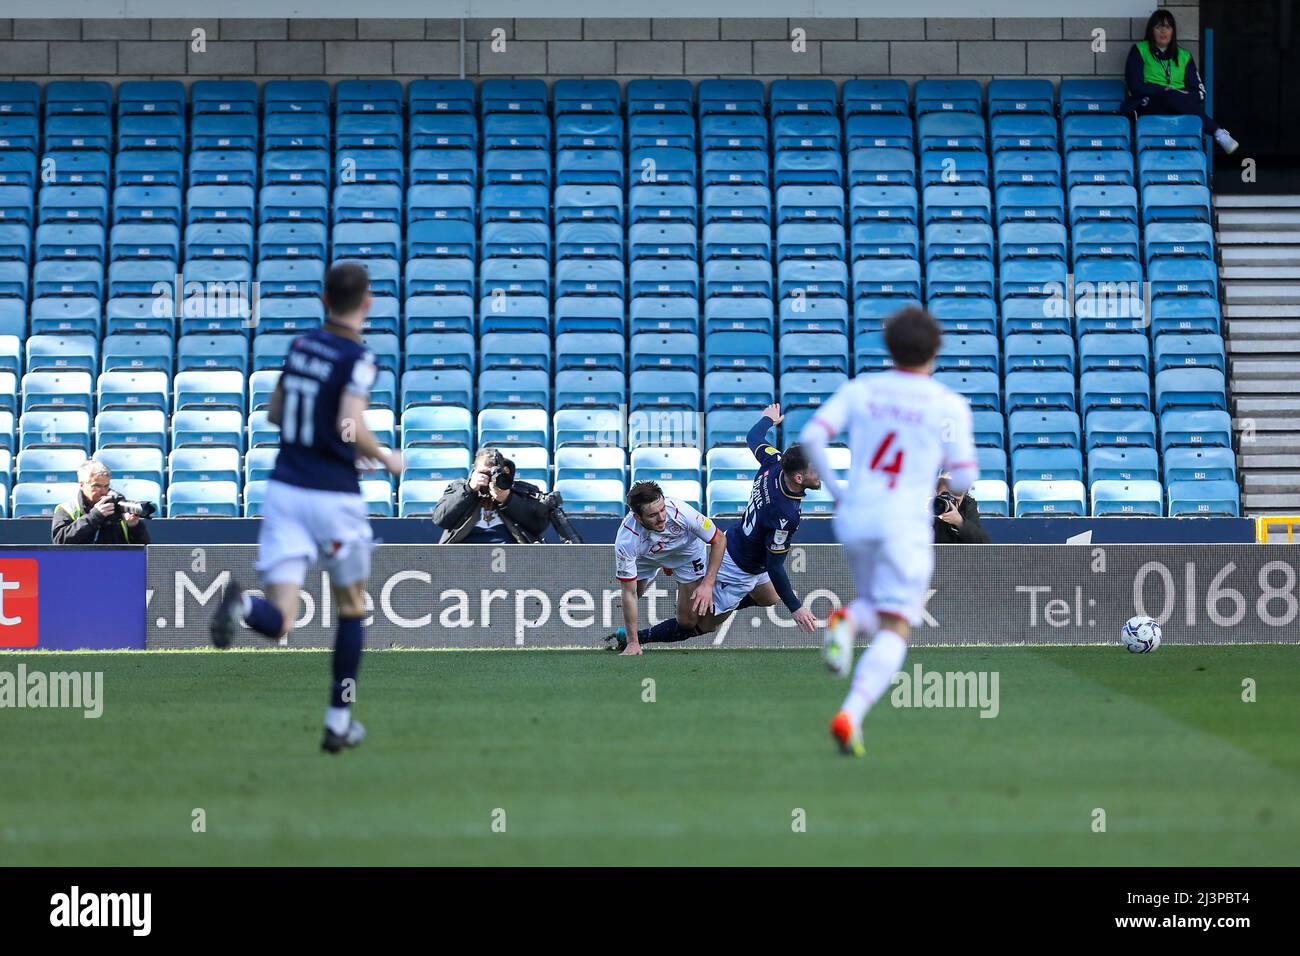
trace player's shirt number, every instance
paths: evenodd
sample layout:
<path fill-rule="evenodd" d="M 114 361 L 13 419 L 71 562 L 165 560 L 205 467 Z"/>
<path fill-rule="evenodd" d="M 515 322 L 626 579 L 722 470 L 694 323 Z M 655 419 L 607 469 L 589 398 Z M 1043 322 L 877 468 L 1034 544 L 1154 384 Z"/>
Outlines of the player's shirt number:
<path fill-rule="evenodd" d="M 314 445 L 314 406 L 319 390 L 319 383 L 313 380 L 294 376 L 281 376 L 284 383 L 283 396 L 284 401 L 281 430 L 284 440 L 291 444 Z"/>
<path fill-rule="evenodd" d="M 883 472 L 887 477 L 887 486 L 890 490 L 894 489 L 903 466 L 903 449 L 893 447 L 898 432 L 892 431 L 885 435 L 872 457 L 869 466 L 870 470 Z"/>

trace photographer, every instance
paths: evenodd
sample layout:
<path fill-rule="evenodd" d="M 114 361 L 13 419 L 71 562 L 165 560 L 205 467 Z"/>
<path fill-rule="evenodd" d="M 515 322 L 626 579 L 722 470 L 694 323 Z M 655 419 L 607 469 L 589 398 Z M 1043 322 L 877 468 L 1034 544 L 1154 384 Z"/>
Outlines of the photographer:
<path fill-rule="evenodd" d="M 990 542 L 989 536 L 981 524 L 977 503 L 968 493 L 954 494 L 948 487 L 948 474 L 940 475 L 933 501 L 934 518 L 934 543 L 939 544 L 964 543 L 985 544 Z"/>
<path fill-rule="evenodd" d="M 550 519 L 550 509 L 541 490 L 529 483 L 515 480 L 515 464 L 496 448 L 483 448 L 476 455 L 469 479 L 451 482 L 433 511 L 433 521 L 445 530 L 439 543 L 534 543 L 541 540 Z"/>
<path fill-rule="evenodd" d="M 58 505 L 55 510 L 51 529 L 52 543 L 81 545 L 92 544 L 150 544 L 150 536 L 143 518 L 153 514 L 154 508 L 151 503 L 129 502 L 110 488 L 111 471 L 101 462 L 90 458 L 79 467 L 77 473 L 79 488 L 76 499 Z"/>

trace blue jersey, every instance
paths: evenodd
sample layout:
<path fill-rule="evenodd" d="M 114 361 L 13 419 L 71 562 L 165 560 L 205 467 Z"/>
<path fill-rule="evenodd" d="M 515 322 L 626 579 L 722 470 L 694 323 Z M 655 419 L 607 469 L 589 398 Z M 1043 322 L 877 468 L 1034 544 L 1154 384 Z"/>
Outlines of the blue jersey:
<path fill-rule="evenodd" d="M 727 529 L 727 550 L 735 564 L 746 573 L 757 574 L 772 568 L 770 558 L 784 559 L 801 518 L 802 494 L 795 496 L 786 491 L 781 474 L 781 453 L 765 439 L 772 422 L 764 416 L 749 432 L 748 445 L 761 466 L 752 485 L 748 506 L 742 520 Z"/>
<path fill-rule="evenodd" d="M 374 356 L 363 343 L 319 328 L 295 338 L 287 355 L 278 385 L 282 393 L 280 447 L 271 479 L 298 487 L 360 494 L 353 444 L 344 441 L 339 424 L 341 402 L 345 391 L 367 397 L 377 374 Z"/>

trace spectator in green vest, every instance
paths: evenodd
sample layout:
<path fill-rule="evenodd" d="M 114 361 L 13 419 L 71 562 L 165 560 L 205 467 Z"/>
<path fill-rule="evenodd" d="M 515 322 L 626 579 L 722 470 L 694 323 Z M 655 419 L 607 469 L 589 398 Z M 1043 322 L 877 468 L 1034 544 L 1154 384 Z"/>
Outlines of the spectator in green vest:
<path fill-rule="evenodd" d="M 1136 43 L 1130 52 L 1126 63 L 1125 78 L 1129 96 L 1121 111 L 1138 115 L 1193 115 L 1200 118 L 1205 135 L 1212 135 L 1225 152 L 1231 154 L 1239 145 L 1225 129 L 1215 123 L 1205 112 L 1205 90 L 1194 60 L 1189 52 L 1178 45 L 1176 24 L 1173 15 L 1166 9 L 1157 9 L 1148 20 L 1144 39 Z"/>

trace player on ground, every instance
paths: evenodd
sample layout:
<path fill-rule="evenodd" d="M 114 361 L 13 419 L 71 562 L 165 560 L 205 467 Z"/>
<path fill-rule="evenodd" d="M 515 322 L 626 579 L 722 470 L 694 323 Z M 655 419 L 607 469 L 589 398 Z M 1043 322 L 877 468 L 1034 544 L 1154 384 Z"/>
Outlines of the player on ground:
<path fill-rule="evenodd" d="M 847 430 L 851 457 L 850 479 L 843 487 L 830 483 L 837 503 L 833 530 L 846 551 L 858 594 L 848 609 L 831 614 L 824 655 L 829 668 L 842 676 L 850 670 L 855 634 L 873 636 L 869 647 L 858 663 L 849 692 L 830 729 L 843 754 L 863 755 L 861 723 L 868 710 L 880 698 L 903 663 L 911 626 L 918 624 L 933 569 L 933 517 L 930 505 L 939 471 L 950 471 L 949 488 L 961 494 L 978 478 L 970 406 L 964 398 L 931 378 L 942 335 L 936 319 L 919 308 L 908 308 L 888 320 L 883 336 L 895 364 L 892 371 L 856 377 L 842 385 L 806 425 L 800 439 L 816 466 L 827 469 L 826 445 Z"/>
<path fill-rule="evenodd" d="M 643 480 L 632 485 L 626 500 L 630 512 L 621 524 L 615 542 L 616 574 L 621 584 L 624 629 L 609 636 L 623 655 L 641 655 L 643 643 L 668 643 L 682 641 L 696 635 L 699 617 L 712 609 L 714 585 L 726 550 L 727 537 L 712 520 L 678 499 L 666 497 L 657 482 Z M 650 628 L 637 631 L 637 599 L 644 594 L 660 571 L 677 581 L 676 615 Z"/>
<path fill-rule="evenodd" d="M 732 612 L 751 606 L 774 606 L 781 599 L 802 631 L 813 632 L 817 620 L 810 610 L 802 606 L 789 581 L 784 564 L 801 517 L 800 507 L 806 490 L 818 490 L 822 484 L 818 470 L 808 460 L 798 443 L 781 452 L 767 442 L 767 431 L 783 420 L 779 405 L 768 406 L 747 435 L 747 444 L 761 466 L 752 485 L 749 502 L 743 518 L 727 529 L 727 546 L 713 593 L 714 613 L 701 619 L 696 629 L 702 634 L 715 630 Z"/>
<path fill-rule="evenodd" d="M 309 569 L 319 556 L 329 574 L 338 620 L 330 703 L 326 712 L 322 749 L 332 753 L 360 744 L 366 732 L 350 713 L 364 640 L 365 597 L 373 544 L 367 505 L 359 490 L 357 458 L 376 460 L 396 476 L 402 471 L 401 454 L 383 449 L 363 419 L 377 371 L 374 356 L 363 343 L 362 330 L 371 302 L 368 272 L 357 262 L 334 265 L 326 275 L 324 299 L 328 315 L 323 327 L 295 338 L 270 402 L 269 420 L 280 427 L 280 448 L 264 500 L 257 566 L 266 598 L 245 594 L 232 579 L 210 625 L 214 645 L 228 647 L 240 622 L 270 639 L 285 641 L 298 614 L 299 592 Z"/>

